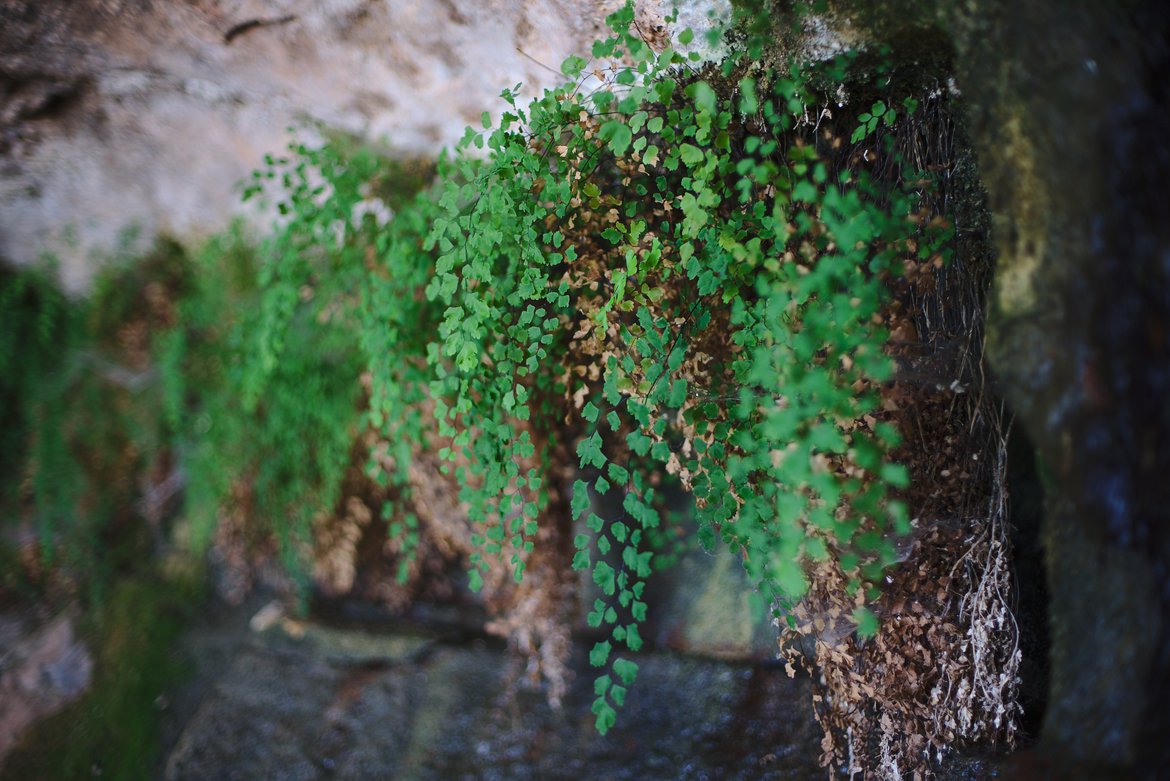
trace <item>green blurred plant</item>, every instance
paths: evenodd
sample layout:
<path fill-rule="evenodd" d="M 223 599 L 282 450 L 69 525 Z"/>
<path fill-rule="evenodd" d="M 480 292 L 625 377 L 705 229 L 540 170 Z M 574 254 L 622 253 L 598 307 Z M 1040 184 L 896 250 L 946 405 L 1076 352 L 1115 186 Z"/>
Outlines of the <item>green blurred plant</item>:
<path fill-rule="evenodd" d="M 291 283 L 278 259 L 298 262 L 298 253 L 279 238 L 257 250 L 237 235 L 216 239 L 195 257 L 193 290 L 179 302 L 179 326 L 163 336 L 158 353 L 167 418 L 175 433 L 187 477 L 186 512 L 194 550 L 205 550 L 229 504 L 247 516 L 250 538 L 276 537 L 289 572 L 303 585 L 307 585 L 307 554 L 312 516 L 332 509 L 348 459 L 358 412 L 358 355 L 354 333 L 346 324 L 330 320 L 313 302 L 313 288 Z"/>
<path fill-rule="evenodd" d="M 141 574 L 120 580 L 80 624 L 81 633 L 94 654 L 94 678 L 92 686 L 80 699 L 33 727 L 3 765 L 4 778 L 19 781 L 86 778 L 98 775 L 130 781 L 143 781 L 158 777 L 162 726 L 160 710 L 166 706 L 166 692 L 189 671 L 188 661 L 175 652 L 175 644 L 204 594 L 201 587 L 188 579 Z"/>
<path fill-rule="evenodd" d="M 34 477 L 34 491 L 47 515 L 60 514 L 60 507 L 49 509 L 49 492 L 46 488 L 53 474 L 59 473 L 64 455 L 56 440 L 60 428 L 54 423 L 60 418 L 60 392 L 54 388 L 79 324 L 68 301 L 41 269 L 15 270 L 0 269 L 0 503 L 11 518 L 19 501 L 22 487 L 28 491 L 26 463 L 33 455 L 39 455 L 43 466 Z M 46 523 L 41 526 L 42 537 L 47 536 L 51 527 Z"/>
<path fill-rule="evenodd" d="M 137 479 L 163 451 L 167 437 L 161 418 L 158 391 L 149 368 L 150 332 L 163 326 L 155 304 L 150 301 L 151 284 L 175 290 L 183 285 L 182 251 L 165 241 L 136 264 L 112 266 L 99 275 L 89 298 L 73 301 L 57 291 L 50 275 L 38 269 L 5 272 L 0 280 L 4 325 L 0 339 L 0 374 L 3 378 L 5 458 L 0 497 L 10 522 L 25 520 L 36 531 L 43 561 L 96 597 L 108 583 L 110 576 L 147 550 L 150 542 L 135 506 L 141 491 Z"/>

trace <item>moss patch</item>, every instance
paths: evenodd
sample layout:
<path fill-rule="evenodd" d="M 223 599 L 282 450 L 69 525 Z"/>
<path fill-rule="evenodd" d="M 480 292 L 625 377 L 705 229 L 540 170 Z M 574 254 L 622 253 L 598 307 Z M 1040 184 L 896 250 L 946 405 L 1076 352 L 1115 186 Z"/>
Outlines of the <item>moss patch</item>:
<path fill-rule="evenodd" d="M 124 579 L 114 586 L 106 603 L 87 614 L 81 630 L 95 654 L 95 683 L 88 693 L 75 703 L 34 727 L 3 767 L 5 779 L 70 779 L 97 776 L 131 781 L 156 777 L 160 748 L 160 709 L 165 706 L 165 693 L 180 680 L 189 667 L 174 648 L 179 635 L 201 601 L 202 589 L 191 579 L 170 580 L 151 574 Z"/>

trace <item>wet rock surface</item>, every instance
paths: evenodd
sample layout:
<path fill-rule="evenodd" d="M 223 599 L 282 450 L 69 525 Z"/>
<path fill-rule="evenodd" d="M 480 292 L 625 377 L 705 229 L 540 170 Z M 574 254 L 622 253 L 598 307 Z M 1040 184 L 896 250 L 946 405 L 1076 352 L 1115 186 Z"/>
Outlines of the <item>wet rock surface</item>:
<path fill-rule="evenodd" d="M 726 660 L 763 661 L 775 659 L 777 630 L 770 622 L 755 619 L 752 602 L 754 592 L 738 557 L 724 546 L 719 546 L 713 553 L 698 549 L 684 556 L 676 568 L 661 576 L 661 603 L 653 620 L 656 642 L 661 648 Z"/>
<path fill-rule="evenodd" d="M 1042 533 L 1048 572 L 1051 684 L 1043 738 L 1054 755 L 1086 765 L 1112 766 L 1113 777 L 1163 778 L 1169 758 L 1170 707 L 1170 536 L 1166 532 L 1170 421 L 1167 325 L 1170 321 L 1170 244 L 1164 187 L 1170 164 L 1166 139 L 1170 124 L 1170 24 L 1162 3 L 1137 2 L 1116 6 L 1056 3 L 1013 4 L 986 0 L 975 17 L 958 20 L 959 65 L 973 105 L 971 121 L 991 204 L 999 259 L 996 288 L 989 314 L 990 356 L 1003 393 L 1031 437 L 1047 481 L 1046 522 Z"/>
<path fill-rule="evenodd" d="M 550 709 L 542 692 L 525 687 L 524 672 L 497 642 L 462 631 L 409 628 L 388 623 L 360 626 L 279 620 L 262 632 L 243 629 L 246 619 L 231 627 L 196 632 L 188 646 L 200 665 L 198 680 L 179 695 L 171 712 L 172 745 L 162 775 L 169 781 L 193 779 L 821 779 L 825 773 L 817 764 L 821 734 L 811 715 L 811 682 L 802 676 L 791 680 L 779 665 L 729 663 L 662 652 L 639 655 L 640 672 L 614 730 L 606 738 L 595 733 L 591 710 L 593 678 L 582 643 L 574 652 L 575 681 L 561 711 Z"/>

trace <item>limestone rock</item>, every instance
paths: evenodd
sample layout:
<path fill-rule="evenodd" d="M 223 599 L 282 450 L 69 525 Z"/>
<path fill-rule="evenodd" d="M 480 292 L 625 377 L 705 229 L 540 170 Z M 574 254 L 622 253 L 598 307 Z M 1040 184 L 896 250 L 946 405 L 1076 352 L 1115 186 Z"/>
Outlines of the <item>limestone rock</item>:
<path fill-rule="evenodd" d="M 0 257 L 24 265 L 49 252 L 59 257 L 62 280 L 73 292 L 85 289 L 101 253 L 144 248 L 159 232 L 190 239 L 221 228 L 242 211 L 240 182 L 270 153 L 279 154 L 289 141 L 288 126 L 313 122 L 386 144 L 389 150 L 406 155 L 432 154 L 454 141 L 487 110 L 501 112 L 500 90 L 522 82 L 529 96 L 559 80 L 558 65 L 568 54 L 588 50 L 613 4 L 580 0 L 439 0 L 405 3 L 388 0 L 198 0 L 194 2 L 131 0 L 4 0 L 0 14 Z"/>

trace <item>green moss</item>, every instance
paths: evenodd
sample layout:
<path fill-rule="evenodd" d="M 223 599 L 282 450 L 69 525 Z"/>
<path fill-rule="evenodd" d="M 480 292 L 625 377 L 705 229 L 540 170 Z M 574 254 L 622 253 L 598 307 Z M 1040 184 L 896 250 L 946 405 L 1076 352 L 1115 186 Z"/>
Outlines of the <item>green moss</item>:
<path fill-rule="evenodd" d="M 94 684 L 80 700 L 34 727 L 4 765 L 4 778 L 13 781 L 40 779 L 77 779 L 97 776 L 128 781 L 157 777 L 160 748 L 160 706 L 167 691 L 180 681 L 189 666 L 176 652 L 176 642 L 190 616 L 202 601 L 203 590 L 191 579 L 170 580 L 152 573 L 121 580 L 110 592 L 107 601 L 87 614 L 81 629 L 95 657 Z"/>
<path fill-rule="evenodd" d="M 43 395 L 60 369 L 69 346 L 73 340 L 76 323 L 66 298 L 53 284 L 49 274 L 39 269 L 11 270 L 0 266 L 0 508 L 10 515 L 25 474 L 22 467 L 29 454 L 31 429 L 35 426 L 37 413 L 33 400 Z"/>
<path fill-rule="evenodd" d="M 165 305 L 166 300 L 180 297 L 192 287 L 194 271 L 192 261 L 183 246 L 173 239 L 162 236 L 150 251 L 141 257 L 113 264 L 97 277 L 94 288 L 85 305 L 87 333 L 100 345 L 111 350 L 119 350 L 119 333 L 127 324 L 137 320 L 144 320 L 153 332 L 167 327 Z"/>

